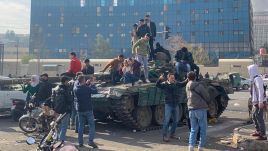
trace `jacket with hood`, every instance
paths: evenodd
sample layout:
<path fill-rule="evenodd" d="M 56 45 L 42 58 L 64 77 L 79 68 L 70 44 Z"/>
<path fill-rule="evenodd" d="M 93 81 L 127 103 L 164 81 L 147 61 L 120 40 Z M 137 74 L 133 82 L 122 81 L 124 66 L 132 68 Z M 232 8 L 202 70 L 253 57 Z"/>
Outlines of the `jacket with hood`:
<path fill-rule="evenodd" d="M 263 88 L 264 83 L 262 79 L 259 75 L 259 74 L 258 70 L 257 65 L 250 65 L 249 67 L 248 65 L 248 70 L 250 78 L 252 82 L 251 86 L 251 90 L 252 94 L 251 93 L 252 98 L 252 102 L 254 106 L 255 105 L 259 103 L 259 102 L 263 102 L 265 98 L 264 97 L 264 86 Z"/>
<path fill-rule="evenodd" d="M 188 99 L 187 105 L 189 110 L 203 109 L 207 109 L 208 108 L 208 104 L 210 99 L 208 92 L 205 88 L 200 82 L 194 81 L 190 81 L 186 86 L 187 99 Z"/>

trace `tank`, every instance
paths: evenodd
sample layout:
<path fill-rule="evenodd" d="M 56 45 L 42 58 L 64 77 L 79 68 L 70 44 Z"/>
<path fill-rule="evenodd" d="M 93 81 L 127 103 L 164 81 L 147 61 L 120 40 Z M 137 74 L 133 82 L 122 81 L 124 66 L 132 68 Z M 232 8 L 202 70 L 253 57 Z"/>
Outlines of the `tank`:
<path fill-rule="evenodd" d="M 143 130 L 161 126 L 163 124 L 164 116 L 164 93 L 158 88 L 157 88 L 155 83 L 141 84 L 137 84 L 133 86 L 129 86 L 121 84 L 114 86 L 109 85 L 106 81 L 97 85 L 98 90 L 99 90 L 98 94 L 92 95 L 92 99 L 94 108 L 94 113 L 97 119 L 104 119 L 108 117 L 122 121 L 123 124 L 130 128 L 138 130 Z M 226 108 L 229 100 L 228 93 L 233 93 L 232 88 L 229 81 L 220 80 L 216 81 L 205 79 L 200 80 L 204 86 L 208 89 L 211 98 L 211 102 L 209 106 L 209 118 L 218 118 L 223 112 Z M 178 104 L 178 120 L 180 121 L 184 120 L 187 116 L 187 101 L 185 88 L 181 88 L 181 90 L 177 93 L 180 93 L 180 98 Z M 169 71 L 174 70 L 174 67 L 172 65 L 162 66 L 158 66 L 154 65 L 150 67 L 149 77 L 151 81 L 156 81 L 160 74 Z M 103 76 L 98 75 L 96 79 L 100 79 Z M 102 78 L 107 80 L 107 74 L 106 78 Z"/>

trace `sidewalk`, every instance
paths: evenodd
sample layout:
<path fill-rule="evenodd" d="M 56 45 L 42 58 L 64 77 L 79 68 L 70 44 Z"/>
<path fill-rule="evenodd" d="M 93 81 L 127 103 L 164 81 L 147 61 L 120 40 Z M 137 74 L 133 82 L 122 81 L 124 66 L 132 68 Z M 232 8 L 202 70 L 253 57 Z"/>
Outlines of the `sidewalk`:
<path fill-rule="evenodd" d="M 255 138 L 250 135 L 255 131 L 254 124 L 240 127 L 234 129 L 233 142 L 235 146 L 238 149 L 242 150 L 257 151 L 267 151 L 268 149 L 268 141 L 259 141 L 255 140 Z M 266 132 L 268 135 L 268 122 L 266 122 Z"/>

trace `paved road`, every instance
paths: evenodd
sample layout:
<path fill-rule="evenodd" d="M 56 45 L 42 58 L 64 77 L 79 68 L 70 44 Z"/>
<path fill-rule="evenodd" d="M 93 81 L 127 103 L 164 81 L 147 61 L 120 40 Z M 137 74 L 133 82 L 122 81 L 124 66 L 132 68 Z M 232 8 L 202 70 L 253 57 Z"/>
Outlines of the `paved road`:
<path fill-rule="evenodd" d="M 181 127 L 177 129 L 178 136 L 181 138 L 179 141 L 173 141 L 169 143 L 163 143 L 160 130 L 151 131 L 147 132 L 137 132 L 135 133 L 130 130 L 125 128 L 119 123 L 109 122 L 107 123 L 99 123 L 96 125 L 97 129 L 96 141 L 100 148 L 95 150 L 104 151 L 135 151 L 139 150 L 146 151 L 154 151 L 165 150 L 174 151 L 180 150 L 182 151 L 187 150 L 188 130 L 186 126 Z M 216 125 L 210 125 L 208 129 L 208 141 L 207 150 L 225 150 L 223 151 L 232 150 L 238 150 L 233 148 L 228 145 L 221 143 L 221 139 L 230 138 L 234 128 L 244 124 L 248 117 L 247 110 L 247 106 L 248 92 L 238 92 L 230 96 L 232 100 L 229 102 L 228 109 L 221 117 Z M 0 151 L 23 151 L 34 150 L 34 146 L 30 146 L 26 145 L 25 141 L 26 137 L 19 129 L 16 122 L 14 122 L 10 119 L 5 119 L 0 119 Z M 68 140 L 73 142 L 77 142 L 77 134 L 74 133 L 74 131 L 68 131 Z M 89 148 L 84 148 L 80 150 L 94 150 Z"/>

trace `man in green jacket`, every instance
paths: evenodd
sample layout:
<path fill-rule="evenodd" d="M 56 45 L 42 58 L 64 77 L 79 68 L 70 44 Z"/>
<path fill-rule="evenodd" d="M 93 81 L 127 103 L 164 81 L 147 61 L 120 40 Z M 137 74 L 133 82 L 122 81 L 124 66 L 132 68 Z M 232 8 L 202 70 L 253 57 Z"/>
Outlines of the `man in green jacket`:
<path fill-rule="evenodd" d="M 150 37 L 150 35 L 148 32 L 146 35 L 135 43 L 132 48 L 132 55 L 133 53 L 136 57 L 136 60 L 142 64 L 143 64 L 144 68 L 144 73 L 145 79 L 147 83 L 150 83 L 148 75 L 148 55 L 150 51 L 149 41 Z"/>

